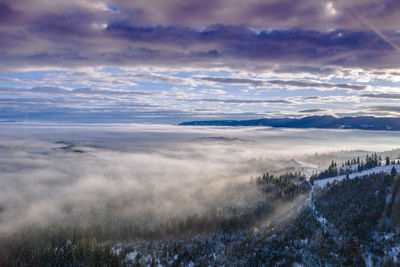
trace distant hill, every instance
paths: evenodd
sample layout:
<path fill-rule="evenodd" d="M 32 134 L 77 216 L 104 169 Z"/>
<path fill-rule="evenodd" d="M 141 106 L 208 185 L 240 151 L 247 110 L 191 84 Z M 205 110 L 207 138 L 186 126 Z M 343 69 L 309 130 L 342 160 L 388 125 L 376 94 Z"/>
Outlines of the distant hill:
<path fill-rule="evenodd" d="M 181 122 L 179 125 L 187 126 L 260 126 L 281 127 L 294 128 L 313 128 L 336 129 L 350 129 L 373 130 L 398 131 L 400 130 L 400 118 L 394 118 L 366 116 L 337 118 L 332 116 L 311 116 L 298 119 L 289 118 L 271 119 L 266 118 L 251 120 L 222 120 L 200 121 Z"/>

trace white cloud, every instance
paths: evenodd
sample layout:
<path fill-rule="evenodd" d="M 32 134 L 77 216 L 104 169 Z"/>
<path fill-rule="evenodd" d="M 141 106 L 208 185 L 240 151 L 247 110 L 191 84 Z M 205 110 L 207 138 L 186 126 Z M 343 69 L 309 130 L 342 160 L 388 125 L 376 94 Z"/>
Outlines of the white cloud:
<path fill-rule="evenodd" d="M 326 5 L 326 10 L 327 14 L 333 16 L 337 14 L 337 11 L 333 3 L 334 2 L 327 2 Z"/>
<path fill-rule="evenodd" d="M 202 92 L 200 93 L 206 94 L 221 95 L 226 94 L 226 91 L 219 89 L 204 89 L 200 91 Z"/>

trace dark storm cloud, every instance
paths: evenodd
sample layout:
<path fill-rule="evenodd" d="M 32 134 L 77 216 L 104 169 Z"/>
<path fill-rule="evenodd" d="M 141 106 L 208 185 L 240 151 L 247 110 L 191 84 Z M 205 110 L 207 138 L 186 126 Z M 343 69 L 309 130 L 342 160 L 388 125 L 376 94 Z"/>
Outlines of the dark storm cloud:
<path fill-rule="evenodd" d="M 237 0 L 192 0 L 188 1 L 174 0 L 166 2 L 162 0 L 144 1 L 111 1 L 119 8 L 121 13 L 127 16 L 131 22 L 140 22 L 144 24 L 201 26 L 213 24 L 248 25 L 264 28 L 284 28 L 297 27 L 310 29 L 359 28 L 364 26 L 355 17 L 367 17 L 371 24 L 383 26 L 387 29 L 398 29 L 400 3 L 396 0 L 384 0 L 380 1 L 368 0 L 349 1 L 343 0 L 328 1 L 312 0 L 249 0 L 245 1 Z M 382 22 L 382 17 L 387 18 Z"/>
<path fill-rule="evenodd" d="M 365 1 L 361 4 L 338 1 L 333 2 L 330 10 L 325 1 L 251 1 L 247 2 L 207 1 L 156 1 L 152 2 L 110 1 L 108 6 L 102 2 L 79 1 L 9 1 L 3 1 L 0 7 L 2 25 L 0 25 L 0 69 L 5 70 L 48 67 L 66 67 L 109 66 L 125 67 L 154 66 L 174 68 L 195 67 L 195 68 L 226 67 L 234 69 L 259 70 L 270 67 L 275 64 L 291 66 L 309 62 L 308 71 L 330 72 L 329 68 L 322 66 L 371 67 L 397 67 L 400 57 L 395 48 L 399 41 L 399 36 L 393 29 L 392 24 L 397 26 L 400 19 L 397 1 L 382 1 L 378 4 L 371 1 Z M 355 18 L 351 10 L 358 10 L 357 14 L 368 18 L 368 27 Z M 385 31 L 385 38 L 371 30 L 371 25 Z M 380 24 L 374 20 L 383 17 L 392 23 Z M 327 30 L 334 28 L 343 30 Z M 286 67 L 281 66 L 281 72 Z"/>

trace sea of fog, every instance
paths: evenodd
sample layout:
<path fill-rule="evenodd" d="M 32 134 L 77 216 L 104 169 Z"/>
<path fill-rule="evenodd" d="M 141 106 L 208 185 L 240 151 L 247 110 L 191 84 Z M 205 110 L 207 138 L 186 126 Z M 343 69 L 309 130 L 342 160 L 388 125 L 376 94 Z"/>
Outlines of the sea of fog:
<path fill-rule="evenodd" d="M 294 129 L 259 127 L 198 127 L 166 125 L 122 124 L 89 124 L 2 123 L 0 130 L 0 233 L 11 233 L 30 225 L 46 225 L 50 223 L 72 220 L 76 223 L 89 223 L 92 218 L 89 214 L 95 214 L 97 219 L 118 218 L 122 220 L 135 220 L 141 223 L 155 223 L 168 217 L 184 217 L 194 214 L 201 214 L 215 207 L 246 207 L 258 202 L 262 197 L 261 193 L 248 182 L 265 172 L 279 173 L 298 170 L 307 174 L 325 166 L 326 161 L 318 160 L 324 152 L 343 160 L 354 155 L 362 155 L 368 151 L 386 151 L 400 148 L 400 132 L 347 130 Z"/>

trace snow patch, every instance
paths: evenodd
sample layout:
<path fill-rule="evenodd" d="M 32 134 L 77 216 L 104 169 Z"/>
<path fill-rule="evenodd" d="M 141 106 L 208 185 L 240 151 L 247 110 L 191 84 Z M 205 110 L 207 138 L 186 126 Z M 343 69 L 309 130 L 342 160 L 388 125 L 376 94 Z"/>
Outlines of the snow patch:
<path fill-rule="evenodd" d="M 395 165 L 391 164 L 390 165 L 380 166 L 366 170 L 365 170 L 361 172 L 353 173 L 349 174 L 349 179 L 353 179 L 357 177 L 362 177 L 369 174 L 376 173 L 385 172 L 390 173 L 393 167 L 395 167 L 396 171 L 400 173 L 400 165 L 398 164 Z M 324 188 L 328 183 L 331 184 L 335 181 L 340 181 L 346 178 L 346 175 L 342 175 L 334 177 L 318 180 L 314 180 L 314 185 L 320 187 L 320 188 Z"/>

